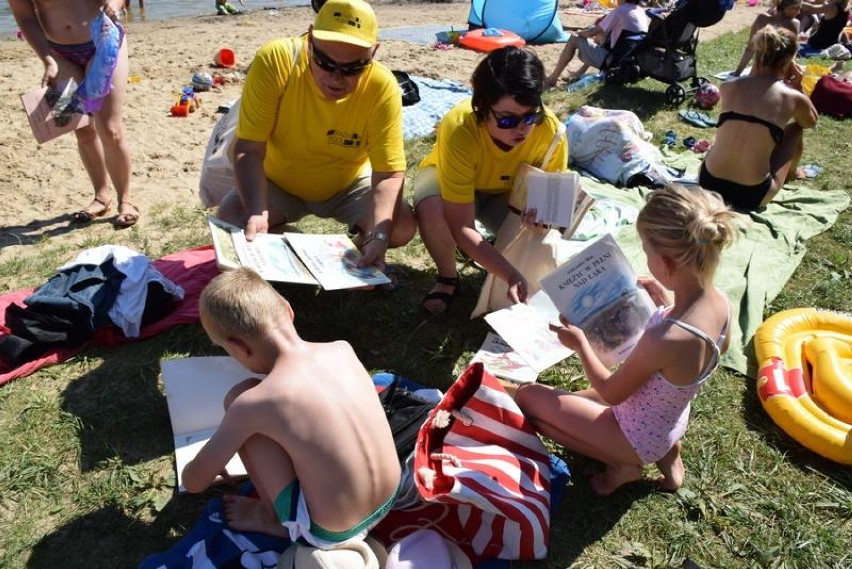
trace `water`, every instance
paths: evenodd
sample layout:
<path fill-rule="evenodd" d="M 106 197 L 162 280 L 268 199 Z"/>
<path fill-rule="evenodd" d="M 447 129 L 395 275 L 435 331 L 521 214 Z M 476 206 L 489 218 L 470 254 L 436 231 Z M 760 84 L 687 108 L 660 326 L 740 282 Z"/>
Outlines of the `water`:
<path fill-rule="evenodd" d="M 143 12 L 138 6 L 138 0 L 130 0 L 130 22 L 164 20 L 176 17 L 185 16 L 215 15 L 215 0 L 144 0 L 145 7 Z M 288 6 L 310 6 L 310 0 L 245 0 L 245 6 L 241 7 L 238 0 L 230 0 L 236 7 L 245 10 L 255 10 L 263 8 L 276 8 Z M 7 37 L 15 33 L 17 26 L 7 2 L 3 1 L 0 5 L 0 38 Z"/>

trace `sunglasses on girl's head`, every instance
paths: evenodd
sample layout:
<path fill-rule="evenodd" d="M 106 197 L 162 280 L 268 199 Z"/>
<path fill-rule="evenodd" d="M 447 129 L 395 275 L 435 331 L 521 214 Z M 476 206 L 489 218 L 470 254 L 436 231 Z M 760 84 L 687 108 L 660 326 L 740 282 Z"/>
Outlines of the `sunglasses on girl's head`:
<path fill-rule="evenodd" d="M 368 59 L 344 64 L 339 63 L 317 48 L 315 43 L 311 41 L 311 50 L 314 61 L 321 70 L 330 73 L 340 73 L 341 75 L 351 77 L 359 75 L 372 63 L 372 59 Z"/>
<path fill-rule="evenodd" d="M 512 129 L 517 127 L 522 123 L 527 126 L 540 124 L 543 120 L 544 116 L 544 112 L 540 109 L 521 116 L 515 115 L 508 115 L 498 116 L 492 109 L 491 112 L 495 119 L 497 127 L 500 129 Z"/>

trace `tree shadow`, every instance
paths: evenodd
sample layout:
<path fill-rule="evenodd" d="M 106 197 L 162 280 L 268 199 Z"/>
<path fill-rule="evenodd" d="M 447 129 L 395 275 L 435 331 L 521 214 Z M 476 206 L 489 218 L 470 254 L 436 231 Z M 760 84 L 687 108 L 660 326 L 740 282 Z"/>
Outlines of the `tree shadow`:
<path fill-rule="evenodd" d="M 32 221 L 26 224 L 6 227 L 0 231 L 0 249 L 7 247 L 19 245 L 30 245 L 54 236 L 66 234 L 80 227 L 74 220 L 72 213 L 66 213 L 49 218 Z M 108 223 L 109 219 L 105 217 L 91 223 Z"/>
<path fill-rule="evenodd" d="M 771 446 L 784 454 L 784 459 L 803 472 L 808 473 L 815 471 L 830 479 L 835 483 L 848 491 L 852 491 L 852 472 L 848 465 L 841 465 L 821 456 L 805 447 L 784 432 L 771 418 L 763 408 L 753 384 L 749 388 L 744 390 L 742 398 L 743 419 L 749 429 L 759 435 L 767 445 Z M 850 432 L 847 436 L 847 443 L 852 436 Z"/>

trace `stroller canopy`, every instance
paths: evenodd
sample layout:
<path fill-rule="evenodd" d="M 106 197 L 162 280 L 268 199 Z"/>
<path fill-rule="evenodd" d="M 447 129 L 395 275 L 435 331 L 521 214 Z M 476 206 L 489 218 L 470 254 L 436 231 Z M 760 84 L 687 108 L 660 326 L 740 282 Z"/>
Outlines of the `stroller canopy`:
<path fill-rule="evenodd" d="M 558 0 L 472 0 L 468 23 L 471 29 L 492 27 L 512 31 L 531 43 L 546 43 L 567 41 L 568 35 L 564 30 L 557 14 Z"/>

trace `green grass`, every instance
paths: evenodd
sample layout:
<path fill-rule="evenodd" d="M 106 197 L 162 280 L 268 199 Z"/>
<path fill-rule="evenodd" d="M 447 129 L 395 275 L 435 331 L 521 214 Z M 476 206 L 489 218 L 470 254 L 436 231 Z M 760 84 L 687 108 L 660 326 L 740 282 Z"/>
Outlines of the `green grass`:
<path fill-rule="evenodd" d="M 70 360 L 0 387 L 0 432 L 5 433 L 0 458 L 0 567 L 134 567 L 148 554 L 167 549 L 192 526 L 207 500 L 222 489 L 199 496 L 176 496 L 170 424 L 158 372 L 159 359 L 218 353 L 198 326 L 180 326 L 148 340 L 111 349 L 89 348 Z M 852 472 L 802 448 L 779 430 L 760 407 L 751 378 L 720 369 L 697 398 L 683 452 L 687 470 L 686 485 L 678 494 L 657 493 L 649 480 L 626 487 L 607 499 L 594 496 L 583 473 L 593 462 L 559 449 L 575 474 L 553 519 L 549 559 L 517 567 L 679 567 L 689 558 L 703 567 L 846 567 L 852 565 Z M 400 266 L 403 287 L 395 293 L 317 292 L 309 287 L 281 286 L 297 310 L 296 325 L 308 340 L 349 339 L 369 370 L 391 369 L 429 385 L 446 388 L 478 347 L 488 327 L 480 320 L 468 320 L 484 275 L 472 266 L 462 269 L 465 292 L 447 316 L 429 318 L 417 308 L 435 273 L 418 237 L 410 245 L 390 255 Z M 1 292 L 39 284 L 80 248 L 118 241 L 155 257 L 209 241 L 202 210 L 166 205 L 147 213 L 148 225 L 119 233 L 98 224 L 61 239 L 46 239 L 27 245 L 38 254 L 16 257 L 0 250 Z M 767 313 L 798 306 L 817 306 L 852 312 L 851 214 L 845 211 L 831 230 L 810 240 L 804 261 Z M 680 122 L 675 110 L 662 106 L 664 84 L 649 80 L 621 89 L 604 87 L 585 93 L 548 95 L 551 104 L 563 118 L 583 104 L 634 110 L 656 136 L 672 127 L 683 137 L 713 135 Z M 844 188 L 851 193 L 848 174 L 852 121 L 840 122 L 822 117 L 815 131 L 807 133 L 804 162 L 815 162 L 826 168 L 811 184 L 818 188 Z M 745 38 L 744 32 L 702 44 L 698 52 L 702 70 L 733 68 Z M 542 381 L 574 390 L 584 385 L 581 368 L 572 360 L 542 374 Z M 409 165 L 415 165 L 428 147 L 428 140 L 409 145 Z M 335 224 L 315 222 L 302 226 L 308 230 L 340 230 Z"/>

